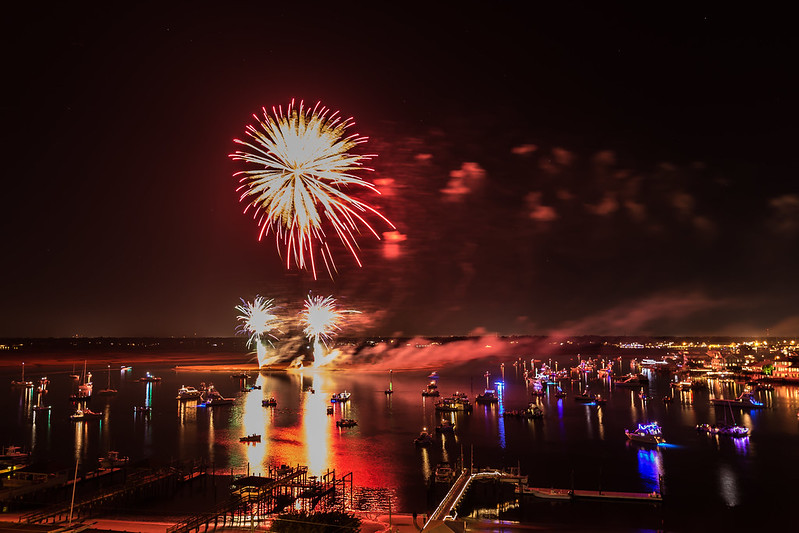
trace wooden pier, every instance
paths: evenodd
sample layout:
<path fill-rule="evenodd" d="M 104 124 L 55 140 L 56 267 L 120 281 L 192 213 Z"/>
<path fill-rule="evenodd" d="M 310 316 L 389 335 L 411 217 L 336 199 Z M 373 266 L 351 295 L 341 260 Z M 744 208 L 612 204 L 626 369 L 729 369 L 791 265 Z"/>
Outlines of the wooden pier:
<path fill-rule="evenodd" d="M 349 485 L 349 500 L 352 501 L 352 473 L 337 478 L 334 470 L 329 470 L 319 477 L 307 475 L 307 467 L 303 466 L 292 467 L 284 465 L 278 468 L 269 468 L 266 476 L 246 476 L 235 479 L 229 500 L 208 511 L 190 517 L 168 528 L 166 533 L 188 533 L 194 531 L 213 529 L 220 527 L 236 527 L 253 526 L 259 522 L 289 507 L 309 511 L 317 509 L 320 505 L 324 508 L 331 508 L 337 505 L 344 507 L 347 500 L 347 485 Z"/>

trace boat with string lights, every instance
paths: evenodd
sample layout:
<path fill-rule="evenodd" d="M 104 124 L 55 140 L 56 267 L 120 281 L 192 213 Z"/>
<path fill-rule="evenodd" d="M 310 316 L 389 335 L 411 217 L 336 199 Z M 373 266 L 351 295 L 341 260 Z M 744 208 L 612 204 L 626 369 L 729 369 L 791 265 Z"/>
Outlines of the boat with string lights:
<path fill-rule="evenodd" d="M 642 443 L 659 445 L 666 442 L 663 438 L 661 429 L 657 422 L 653 422 L 648 424 L 638 424 L 638 427 L 632 431 L 626 429 L 625 434 L 629 440 Z"/>

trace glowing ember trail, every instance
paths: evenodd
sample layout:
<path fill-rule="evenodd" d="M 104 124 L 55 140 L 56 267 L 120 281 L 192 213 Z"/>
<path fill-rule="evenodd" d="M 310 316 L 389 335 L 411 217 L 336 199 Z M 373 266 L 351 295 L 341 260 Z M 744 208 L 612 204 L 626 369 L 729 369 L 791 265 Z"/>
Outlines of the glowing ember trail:
<path fill-rule="evenodd" d="M 233 159 L 258 167 L 234 173 L 239 179 L 240 202 L 247 202 L 244 212 L 251 208 L 260 230 L 259 239 L 274 230 L 279 254 L 281 241 L 286 250 L 286 268 L 291 268 L 292 257 L 298 268 L 310 269 L 316 279 L 316 252 L 322 258 L 329 273 L 335 269 L 324 226 L 329 226 L 361 266 L 356 250 L 357 246 L 353 232 L 359 233 L 361 225 L 379 239 L 379 235 L 363 217 L 374 214 L 394 230 L 394 225 L 374 208 L 346 193 L 346 189 L 357 186 L 379 193 L 376 186 L 352 173 L 359 170 L 370 170 L 362 163 L 375 155 L 354 155 L 348 151 L 368 140 L 354 133 L 346 137 L 346 130 L 355 123 L 350 118 L 342 120 L 337 111 L 329 115 L 329 110 L 318 103 L 311 109 L 300 103 L 297 109 L 293 99 L 284 114 L 283 107 L 272 108 L 272 116 L 263 107 L 263 120 L 254 114 L 257 125 L 247 125 L 246 132 L 251 140 L 233 140 L 245 148 L 229 155 Z"/>
<path fill-rule="evenodd" d="M 314 360 L 313 367 L 323 366 L 335 360 L 340 353 L 339 350 L 333 350 L 326 354 L 325 349 L 332 338 L 340 329 L 340 325 L 345 314 L 360 312 L 352 310 L 337 310 L 336 301 L 332 296 L 324 297 L 309 295 L 304 304 L 304 308 L 300 315 L 300 320 L 304 328 L 304 333 L 314 345 Z"/>
<path fill-rule="evenodd" d="M 251 303 L 242 299 L 242 305 L 235 307 L 241 314 L 237 317 L 240 323 L 237 332 L 241 334 L 250 335 L 246 346 L 250 347 L 255 344 L 259 368 L 271 363 L 271 359 L 266 358 L 266 342 L 272 343 L 269 337 L 273 337 L 270 332 L 276 329 L 279 323 L 278 317 L 272 313 L 274 308 L 273 300 L 257 296 Z"/>

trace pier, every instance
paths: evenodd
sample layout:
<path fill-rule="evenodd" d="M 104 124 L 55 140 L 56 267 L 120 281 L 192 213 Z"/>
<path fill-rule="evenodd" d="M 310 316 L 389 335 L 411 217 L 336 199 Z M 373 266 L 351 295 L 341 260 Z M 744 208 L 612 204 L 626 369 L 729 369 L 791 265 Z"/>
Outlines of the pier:
<path fill-rule="evenodd" d="M 329 470 L 320 477 L 307 475 L 307 467 L 303 466 L 292 467 L 283 465 L 279 468 L 269 468 L 266 476 L 247 476 L 234 480 L 233 484 L 235 488 L 227 501 L 208 511 L 190 517 L 168 528 L 166 533 L 188 533 L 194 531 L 213 529 L 220 527 L 251 526 L 289 507 L 309 511 L 336 506 L 346 507 L 347 497 L 352 503 L 352 473 L 337 478 L 334 470 Z"/>
<path fill-rule="evenodd" d="M 430 531 L 445 522 L 450 529 L 464 530 L 465 526 L 458 519 L 457 509 L 472 483 L 479 480 L 491 479 L 501 482 L 515 484 L 517 495 L 531 495 L 542 499 L 561 500 L 577 500 L 581 499 L 590 500 L 641 502 L 658 504 L 662 502 L 662 495 L 656 491 L 648 493 L 562 489 L 527 487 L 527 476 L 521 476 L 517 468 L 506 471 L 501 471 L 497 469 L 485 468 L 478 471 L 463 467 L 447 493 L 424 525 L 422 531 Z"/>

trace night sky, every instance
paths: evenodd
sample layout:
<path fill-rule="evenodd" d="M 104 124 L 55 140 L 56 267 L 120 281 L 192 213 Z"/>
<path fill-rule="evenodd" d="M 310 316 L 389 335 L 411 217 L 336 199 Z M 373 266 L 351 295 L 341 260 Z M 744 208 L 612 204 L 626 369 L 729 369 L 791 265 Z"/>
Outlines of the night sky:
<path fill-rule="evenodd" d="M 597 4 L 525 2 L 390 4 L 329 3 L 326 7 L 290 7 L 270 2 L 170 6 L 72 2 L 7 10 L 2 21 L 3 202 L 0 211 L 3 251 L 0 284 L 0 336 L 232 336 L 236 325 L 235 305 L 258 294 L 277 299 L 282 315 L 296 316 L 307 293 L 336 297 L 344 308 L 362 311 L 341 333 L 356 335 L 572 334 L 735 335 L 799 335 L 799 192 L 796 159 L 797 90 L 795 33 L 789 16 L 751 5 L 744 9 L 661 3 Z M 285 269 L 272 237 L 258 243 L 258 226 L 239 204 L 234 173 L 243 166 L 228 157 L 261 107 L 286 106 L 291 99 L 322 103 L 356 120 L 351 131 L 370 137 L 360 152 L 377 154 L 364 177 L 377 183 L 382 195 L 363 197 L 391 220 L 404 240 L 386 245 L 367 234 L 359 236 L 361 268 L 342 250 L 333 251 L 339 271 L 332 276 Z M 372 219 L 379 232 L 390 229 Z"/>

